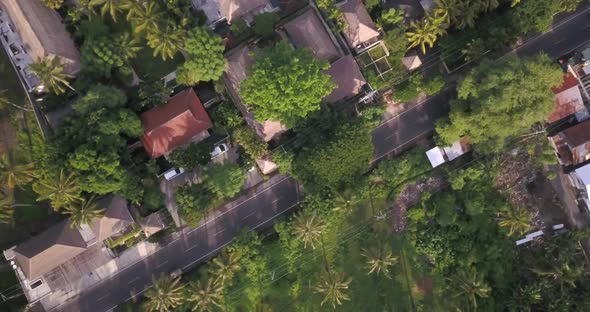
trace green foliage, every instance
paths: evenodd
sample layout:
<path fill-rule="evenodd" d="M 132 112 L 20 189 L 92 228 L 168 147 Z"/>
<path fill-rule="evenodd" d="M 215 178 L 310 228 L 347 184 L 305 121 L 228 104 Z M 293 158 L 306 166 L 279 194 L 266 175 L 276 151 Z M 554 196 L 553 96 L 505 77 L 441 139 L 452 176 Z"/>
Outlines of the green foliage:
<path fill-rule="evenodd" d="M 437 124 L 437 132 L 446 145 L 463 136 L 468 136 L 472 144 L 482 153 L 492 153 L 501 150 L 508 139 L 521 134 L 530 129 L 536 123 L 543 122 L 553 108 L 553 95 L 549 88 L 562 82 L 562 70 L 545 55 L 540 55 L 529 59 L 508 58 L 499 63 L 495 62 L 485 61 L 474 69 L 470 73 L 460 84 L 458 88 L 458 99 L 451 102 L 450 122 Z"/>
<path fill-rule="evenodd" d="M 565 12 L 572 12 L 576 11 L 582 0 L 560 0 L 560 11 Z"/>
<path fill-rule="evenodd" d="M 237 164 L 231 163 L 226 164 L 213 164 L 206 168 L 204 172 L 204 179 L 208 187 L 217 195 L 229 198 L 239 193 L 244 183 L 246 177 L 244 172 Z"/>
<path fill-rule="evenodd" d="M 288 44 L 281 42 L 258 55 L 252 67 L 250 76 L 241 83 L 241 95 L 247 104 L 251 106 L 257 120 L 261 122 L 268 120 L 277 120 L 290 127 L 299 119 L 304 118 L 311 112 L 318 110 L 321 99 L 330 94 L 336 86 L 331 80 L 330 76 L 322 72 L 330 67 L 326 61 L 318 61 L 307 49 L 292 49 Z"/>
<path fill-rule="evenodd" d="M 257 159 L 262 157 L 267 154 L 267 144 L 256 134 L 255 130 L 245 125 L 235 129 L 233 134 L 235 141 L 241 145 L 252 158 Z"/>
<path fill-rule="evenodd" d="M 144 189 L 143 200 L 143 206 L 145 207 L 150 211 L 156 211 L 161 209 L 165 207 L 164 199 L 165 199 L 164 195 L 161 191 L 157 186 L 151 186 L 153 187 L 148 187 Z"/>
<path fill-rule="evenodd" d="M 187 55 L 187 61 L 177 69 L 177 82 L 187 85 L 194 85 L 201 81 L 205 81 L 216 80 L 220 78 L 224 70 L 225 61 L 223 56 L 224 46 L 221 38 L 207 29 L 201 27 L 197 27 L 189 31 L 184 39 L 184 49 Z"/>
<path fill-rule="evenodd" d="M 405 81 L 394 87 L 393 97 L 400 102 L 407 102 L 411 100 L 416 98 L 422 92 L 423 92 L 430 96 L 439 93 L 443 89 L 445 85 L 445 81 L 442 75 L 438 74 L 426 80 L 421 74 L 415 74 L 409 78 L 409 80 Z"/>
<path fill-rule="evenodd" d="M 315 184 L 337 188 L 350 183 L 359 175 L 363 173 L 368 169 L 368 165 L 373 156 L 373 148 L 369 132 L 363 124 L 357 123 L 350 123 L 339 126 L 332 140 L 316 146 L 312 149 L 298 155 L 296 159 L 295 167 L 297 172 L 301 173 L 306 181 L 311 181 Z"/>
<path fill-rule="evenodd" d="M 289 174 L 296 177 L 296 174 L 293 169 L 294 154 L 283 150 L 277 150 L 272 153 L 272 161 L 276 163 L 278 167 L 279 172 L 282 174 Z"/>
<path fill-rule="evenodd" d="M 274 26 L 280 19 L 279 15 L 273 12 L 271 13 L 263 13 L 255 16 L 254 18 L 255 24 L 253 30 L 255 34 L 264 38 L 269 38 L 275 35 Z"/>
<path fill-rule="evenodd" d="M 59 9 L 63 4 L 64 0 L 41 0 L 42 3 L 46 6 L 51 9 Z"/>
<path fill-rule="evenodd" d="M 192 184 L 177 188 L 175 192 L 175 200 L 179 209 L 178 211 L 181 218 L 191 226 L 195 226 L 206 216 L 210 206 L 213 201 L 214 196 L 210 189 L 202 184 Z"/>
<path fill-rule="evenodd" d="M 402 9 L 398 9 L 392 8 L 390 9 L 382 12 L 381 17 L 378 22 L 380 23 L 381 27 L 383 27 L 388 33 L 390 29 L 391 29 L 395 27 L 399 24 L 404 21 L 404 17 L 405 13 Z"/>
<path fill-rule="evenodd" d="M 124 60 L 120 55 L 116 53 L 114 42 L 110 38 L 102 37 L 103 38 L 89 39 L 85 41 L 81 49 L 81 58 L 84 71 L 98 77 L 111 78 L 112 70 L 124 66 Z"/>
<path fill-rule="evenodd" d="M 553 15 L 561 10 L 559 1 L 553 0 L 537 0 L 533 1 L 527 0 L 524 1 L 514 9 L 512 18 L 515 26 L 519 34 L 525 34 L 532 31 L 544 32 L 551 26 L 553 19 Z"/>
<path fill-rule="evenodd" d="M 336 0 L 317 0 L 317 5 L 321 10 L 325 11 L 331 20 L 336 23 L 336 27 L 338 31 L 342 31 L 346 27 L 346 23 L 343 16 L 342 12 L 336 6 Z"/>
<path fill-rule="evenodd" d="M 421 20 L 416 22 L 412 22 L 410 26 L 410 30 L 406 32 L 406 37 L 410 44 L 408 48 L 420 47 L 423 54 L 426 54 L 426 48 L 427 44 L 431 48 L 440 36 L 446 34 L 448 26 L 448 17 L 447 12 L 436 9 L 432 15 L 428 14 Z"/>
<path fill-rule="evenodd" d="M 406 53 L 409 45 L 408 41 L 405 37 L 406 27 L 403 25 L 399 25 L 387 30 L 384 38 L 384 42 L 388 49 L 390 53 L 390 59 L 396 62 L 400 62 Z"/>
<path fill-rule="evenodd" d="M 199 166 L 205 165 L 209 162 L 211 158 L 211 154 L 212 146 L 208 144 L 202 143 L 191 143 L 188 147 L 181 149 L 175 149 L 169 157 L 170 162 L 177 167 L 181 167 L 187 169 L 193 169 Z"/>
<path fill-rule="evenodd" d="M 150 109 L 157 106 L 163 104 L 168 97 L 173 91 L 173 89 L 169 87 L 166 87 L 162 81 L 158 79 L 154 80 L 141 82 L 139 88 L 137 95 L 137 99 L 133 102 L 133 108 L 137 111 L 141 111 L 145 109 Z"/>
<path fill-rule="evenodd" d="M 432 169 L 424 151 L 420 148 L 414 148 L 411 150 L 406 152 L 395 159 L 391 160 L 385 160 L 379 163 L 379 165 L 372 173 L 372 178 L 385 181 L 389 187 L 399 189 L 409 183 L 413 182 L 418 176 L 422 176 L 426 172 Z"/>

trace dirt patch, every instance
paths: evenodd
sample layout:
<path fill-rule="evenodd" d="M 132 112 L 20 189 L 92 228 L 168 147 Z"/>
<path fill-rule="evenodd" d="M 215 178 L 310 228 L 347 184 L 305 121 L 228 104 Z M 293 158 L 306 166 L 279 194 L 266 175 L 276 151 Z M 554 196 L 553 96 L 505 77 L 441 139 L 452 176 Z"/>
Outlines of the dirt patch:
<path fill-rule="evenodd" d="M 419 202 L 423 193 L 428 192 L 434 192 L 439 190 L 445 186 L 445 180 L 441 177 L 431 177 L 426 180 L 407 186 L 399 195 L 396 199 L 392 207 L 393 213 L 393 228 L 395 232 L 399 233 L 404 231 L 407 224 L 406 215 L 407 217 L 407 210 L 412 206 Z"/>

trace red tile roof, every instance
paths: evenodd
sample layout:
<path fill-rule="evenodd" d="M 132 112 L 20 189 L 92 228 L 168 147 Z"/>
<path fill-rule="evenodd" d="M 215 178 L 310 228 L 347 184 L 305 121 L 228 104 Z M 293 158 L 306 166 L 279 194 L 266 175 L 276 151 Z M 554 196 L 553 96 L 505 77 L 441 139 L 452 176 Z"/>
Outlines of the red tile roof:
<path fill-rule="evenodd" d="M 578 82 L 576 78 L 569 72 L 567 72 L 564 76 L 564 80 L 561 86 L 557 87 L 552 87 L 552 89 L 551 89 L 554 94 L 558 94 L 566 90 L 576 86 L 578 85 Z"/>
<path fill-rule="evenodd" d="M 170 99 L 166 104 L 152 109 L 144 113 L 141 117 L 144 129 L 144 134 L 141 139 L 146 150 L 151 158 L 157 158 L 171 151 L 175 148 L 188 142 L 190 139 L 212 127 L 212 123 L 207 113 L 193 89 L 191 88 L 179 93 Z"/>

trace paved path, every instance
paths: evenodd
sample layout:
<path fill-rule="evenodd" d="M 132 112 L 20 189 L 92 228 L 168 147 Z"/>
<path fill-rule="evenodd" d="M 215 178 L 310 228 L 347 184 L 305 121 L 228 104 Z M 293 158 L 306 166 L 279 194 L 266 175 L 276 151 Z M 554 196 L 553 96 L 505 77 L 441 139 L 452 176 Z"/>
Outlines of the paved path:
<path fill-rule="evenodd" d="M 412 147 L 418 140 L 430 136 L 434 131 L 435 123 L 437 119 L 448 115 L 448 100 L 452 94 L 448 89 L 438 94 L 410 107 L 398 115 L 391 118 L 372 131 L 374 150 L 374 162 L 392 155 L 398 154 Z M 516 54 L 520 56 L 528 56 L 543 52 L 547 53 L 551 58 L 556 58 L 590 42 L 590 4 L 584 3 L 575 13 L 558 16 L 557 20 L 551 30 L 530 39 L 525 43 L 507 54 Z"/>
<path fill-rule="evenodd" d="M 212 257 L 224 246 L 231 242 L 236 234 L 244 227 L 256 230 L 271 227 L 275 219 L 299 204 L 299 189 L 296 181 L 289 177 L 277 176 L 258 187 L 255 194 L 241 198 L 224 206 L 220 209 L 203 224 L 196 228 L 185 231 L 182 236 L 174 240 L 153 254 L 121 271 L 113 277 L 85 291 L 78 297 L 51 311 L 106 311 L 140 293 L 151 284 L 152 276 L 157 276 L 161 273 L 167 274 L 179 268 L 185 271 Z"/>

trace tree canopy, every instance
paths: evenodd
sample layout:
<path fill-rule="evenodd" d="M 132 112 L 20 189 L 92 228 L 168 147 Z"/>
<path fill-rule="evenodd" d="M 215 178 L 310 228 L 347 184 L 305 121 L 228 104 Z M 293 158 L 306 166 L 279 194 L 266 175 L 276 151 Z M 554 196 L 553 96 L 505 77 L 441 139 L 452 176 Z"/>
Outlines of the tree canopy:
<path fill-rule="evenodd" d="M 267 49 L 257 56 L 251 70 L 251 75 L 241 83 L 241 95 L 244 99 L 253 109 L 256 119 L 260 121 L 277 120 L 291 127 L 297 119 L 304 118 L 311 112 L 318 110 L 322 98 L 328 95 L 335 89 L 336 85 L 331 81 L 330 76 L 322 72 L 330 67 L 326 61 L 317 60 L 307 49 L 293 49 L 286 43 L 282 42 L 271 48 Z"/>
<path fill-rule="evenodd" d="M 499 62 L 485 61 L 471 71 L 460 84 L 458 88 L 458 99 L 451 102 L 451 110 L 448 122 L 437 124 L 437 133 L 447 145 L 463 136 L 468 136 L 471 143 L 478 147 L 478 151 L 487 153 L 496 151 L 504 146 L 506 139 L 523 133 L 536 123 L 544 121 L 552 109 L 554 104 L 553 95 L 550 88 L 561 83 L 563 74 L 560 68 L 545 55 L 541 55 L 528 59 L 521 59 L 512 57 Z"/>
<path fill-rule="evenodd" d="M 213 164 L 205 170 L 205 175 L 204 179 L 208 187 L 215 193 L 220 196 L 231 197 L 239 193 L 246 177 L 244 172 L 237 164 L 231 163 L 226 164 Z"/>
<path fill-rule="evenodd" d="M 224 70 L 225 62 L 223 54 L 225 48 L 221 37 L 202 27 L 197 27 L 189 31 L 184 39 L 184 50 L 187 55 L 187 61 L 177 69 L 177 81 L 186 85 L 194 85 L 201 81 L 205 81 L 216 80 L 220 78 Z"/>

